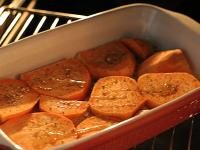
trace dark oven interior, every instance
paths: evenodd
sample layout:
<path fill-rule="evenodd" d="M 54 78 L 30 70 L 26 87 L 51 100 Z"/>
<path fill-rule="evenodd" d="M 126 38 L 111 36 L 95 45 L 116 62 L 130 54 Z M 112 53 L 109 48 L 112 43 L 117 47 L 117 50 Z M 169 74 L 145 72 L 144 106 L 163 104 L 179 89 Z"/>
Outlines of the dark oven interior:
<path fill-rule="evenodd" d="M 140 2 L 148 3 L 156 5 L 185 14 L 191 17 L 196 21 L 200 21 L 200 13 L 197 9 L 193 8 L 194 2 L 192 4 L 185 0 L 180 1 L 178 0 L 170 0 L 166 1 L 160 0 L 156 1 L 146 0 L 112 0 L 102 1 L 98 0 L 94 1 L 90 0 L 86 1 L 77 1 L 75 2 L 71 0 L 60 1 L 52 0 L 0 0 L 0 46 L 4 46 L 10 43 L 31 35 L 39 33 L 39 32 L 55 28 L 55 27 L 60 25 L 69 23 L 75 20 L 83 18 L 91 14 L 95 13 L 119 6 L 132 3 Z M 191 118 L 183 123 L 160 134 L 140 144 L 135 147 L 129 148 L 132 150 L 198 150 L 198 144 L 200 137 L 200 114 Z"/>

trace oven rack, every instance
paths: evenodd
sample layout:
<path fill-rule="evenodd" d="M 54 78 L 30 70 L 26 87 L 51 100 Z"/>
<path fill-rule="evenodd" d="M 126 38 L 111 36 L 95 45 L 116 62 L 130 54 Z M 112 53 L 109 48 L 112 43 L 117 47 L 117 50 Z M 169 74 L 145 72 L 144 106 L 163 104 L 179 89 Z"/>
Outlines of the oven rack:
<path fill-rule="evenodd" d="M 44 10 L 34 9 L 32 7 L 30 3 L 29 7 L 31 7 L 32 8 L 26 8 L 21 7 L 15 8 L 7 6 L 2 6 L 0 9 L 0 37 L 1 35 L 0 42 L 0 46 L 4 46 L 10 43 L 15 42 L 23 38 L 28 36 L 37 34 L 38 33 L 47 30 L 52 29 L 63 24 L 68 24 L 78 19 L 82 19 L 86 18 L 86 16 L 68 13 L 57 12 Z"/>

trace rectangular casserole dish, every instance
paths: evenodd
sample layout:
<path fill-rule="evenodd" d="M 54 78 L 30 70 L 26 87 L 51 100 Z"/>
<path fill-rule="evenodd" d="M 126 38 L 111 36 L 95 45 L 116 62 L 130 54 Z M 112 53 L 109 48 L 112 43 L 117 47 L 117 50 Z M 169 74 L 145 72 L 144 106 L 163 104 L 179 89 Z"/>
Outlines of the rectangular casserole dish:
<path fill-rule="evenodd" d="M 200 63 L 199 59 L 200 53 L 199 47 L 200 39 L 200 25 L 188 17 L 177 13 L 154 6 L 145 4 L 134 4 L 125 6 L 97 14 L 91 16 L 86 19 L 77 21 L 73 23 L 59 27 L 54 30 L 48 31 L 35 36 L 30 37 L 0 49 L 0 78 L 7 77 L 17 77 L 20 73 L 32 70 L 39 67 L 52 63 L 65 57 L 69 58 L 74 56 L 79 51 L 86 50 L 111 41 L 124 37 L 132 37 L 145 39 L 151 41 L 162 49 L 171 49 L 180 48 L 185 52 L 189 59 L 192 67 L 195 73 L 199 78 L 200 74 Z M 200 112 L 200 87 L 190 92 L 175 100 L 151 110 L 146 113 L 141 114 L 101 131 L 94 135 L 89 136 L 67 144 L 61 145 L 54 149 L 58 150 L 65 149 L 100 149 L 126 149 L 142 142 L 160 133 L 165 130 L 170 128 L 176 125 L 199 112 Z M 0 144 L 4 144 L 13 148 L 18 149 L 16 145 L 9 142 L 4 134 L 0 132 Z"/>

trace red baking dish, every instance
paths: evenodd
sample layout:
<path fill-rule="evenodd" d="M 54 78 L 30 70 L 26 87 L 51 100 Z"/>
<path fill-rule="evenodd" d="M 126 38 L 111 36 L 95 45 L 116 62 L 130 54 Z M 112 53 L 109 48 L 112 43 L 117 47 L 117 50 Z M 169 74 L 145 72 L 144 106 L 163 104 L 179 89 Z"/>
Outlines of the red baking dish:
<path fill-rule="evenodd" d="M 200 25 L 190 18 L 181 14 L 160 8 L 152 5 L 142 4 L 133 4 L 110 10 L 90 16 L 86 19 L 73 22 L 73 23 L 56 28 L 56 29 L 45 32 L 39 34 L 9 45 L 0 49 L 0 78 L 7 77 L 16 77 L 21 73 L 26 72 L 61 59 L 65 57 L 69 58 L 75 55 L 78 51 L 89 49 L 114 40 L 124 37 L 130 37 L 146 39 L 154 43 L 159 46 L 161 50 L 179 48 L 183 50 L 190 60 L 192 68 L 197 76 L 199 77 L 200 73 L 200 63 L 199 59 L 200 55 L 199 47 L 200 39 Z M 79 139 L 73 142 L 55 147 L 54 150 L 69 149 L 74 149 L 78 150 L 89 149 L 110 149 L 126 149 L 134 146 L 178 124 L 200 112 L 200 87 L 168 103 L 140 114 L 136 116 L 105 129 L 93 135 Z M 14 149 L 20 149 L 20 147 L 10 141 L 8 137 L 2 132 L 0 132 L 0 143 L 13 148 Z"/>

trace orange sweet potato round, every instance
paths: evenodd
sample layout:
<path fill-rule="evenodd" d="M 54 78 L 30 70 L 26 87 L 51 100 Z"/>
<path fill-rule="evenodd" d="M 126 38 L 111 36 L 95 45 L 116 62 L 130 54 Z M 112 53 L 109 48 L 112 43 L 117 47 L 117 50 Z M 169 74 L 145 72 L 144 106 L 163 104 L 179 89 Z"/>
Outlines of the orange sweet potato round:
<path fill-rule="evenodd" d="M 147 100 L 147 105 L 152 108 L 160 105 L 170 101 L 178 97 L 183 95 L 193 89 L 200 87 L 200 83 L 195 77 L 190 74 L 186 73 L 147 73 L 149 74 L 145 74 L 139 77 L 138 82 L 138 86 L 141 92 L 145 97 Z"/>
<path fill-rule="evenodd" d="M 117 123 L 117 122 L 112 120 L 104 119 L 94 116 L 87 118 L 80 123 L 77 127 L 76 130 L 77 128 L 77 133 L 79 138 L 87 136 L 94 134 L 99 131 L 108 127 Z"/>
<path fill-rule="evenodd" d="M 39 96 L 37 93 L 30 89 L 26 83 L 22 81 L 13 79 L 1 79 L 0 82 L 0 122 L 2 122 L 14 117 L 22 115 L 27 113 L 32 110 L 33 106 L 34 107 L 38 100 L 38 96 Z"/>
<path fill-rule="evenodd" d="M 60 115 L 53 114 L 44 112 L 39 112 L 37 113 L 27 114 L 21 117 L 19 117 L 9 120 L 2 125 L 0 127 L 11 139 L 23 148 L 27 150 L 45 150 L 53 148 L 55 146 L 75 140 L 77 136 L 74 125 L 73 125 L 72 121 Z"/>
<path fill-rule="evenodd" d="M 136 62 L 134 57 L 131 53 L 122 43 L 118 42 L 114 42 L 108 43 L 100 46 L 96 48 L 79 52 L 76 56 L 76 58 L 77 58 L 83 62 L 87 67 L 93 77 L 93 78 L 97 79 L 102 77 L 109 76 L 119 75 L 126 76 L 132 76 L 135 70 Z"/>
<path fill-rule="evenodd" d="M 68 100 L 64 100 L 52 97 L 42 95 L 41 97 L 40 95 L 40 100 L 39 104 L 40 110 L 44 111 L 49 112 L 60 114 L 66 116 L 68 118 L 73 119 L 78 118 L 84 115 L 86 112 L 88 108 L 88 102 L 84 101 Z"/>
<path fill-rule="evenodd" d="M 66 59 L 59 61 L 56 63 L 51 64 L 32 71 L 30 72 L 25 73 L 21 75 L 21 79 L 27 82 L 29 85 L 31 87 L 36 91 L 41 94 L 55 97 L 63 99 L 73 99 L 82 100 L 85 96 L 89 88 L 91 80 L 90 75 L 86 67 L 79 61 L 75 59 Z"/>
<path fill-rule="evenodd" d="M 154 54 L 144 61 L 139 67 L 137 71 L 137 75 L 139 76 L 146 73 L 162 73 L 179 72 L 183 72 L 192 73 L 192 71 L 186 58 L 183 52 L 179 49 L 175 49 L 173 50 L 169 50 L 158 52 Z"/>
<path fill-rule="evenodd" d="M 143 96 L 139 93 L 137 88 L 137 84 L 135 80 L 131 78 L 123 76 L 108 76 L 110 77 L 105 77 L 98 80 L 94 86 L 89 101 L 90 106 L 91 110 L 95 115 L 100 116 L 106 118 L 110 118 L 120 120 L 126 119 L 131 117 L 138 110 L 142 107 L 145 102 Z"/>
<path fill-rule="evenodd" d="M 152 45 L 146 41 L 140 39 L 124 38 L 125 39 L 121 39 L 121 42 L 130 50 L 135 54 L 141 59 L 143 60 L 150 56 L 153 52 L 152 49 Z"/>

